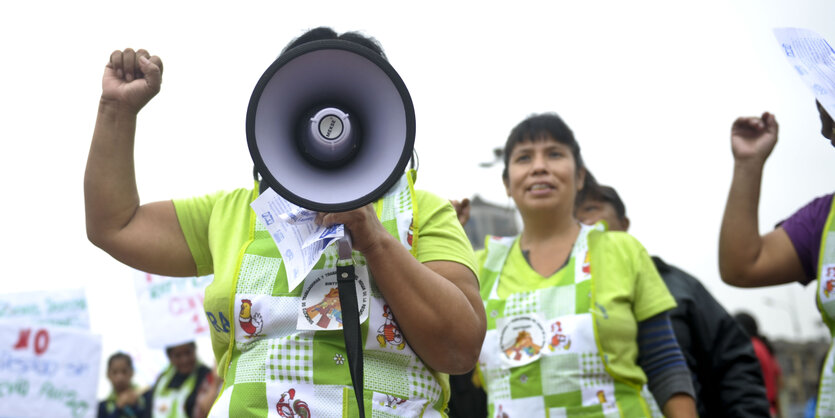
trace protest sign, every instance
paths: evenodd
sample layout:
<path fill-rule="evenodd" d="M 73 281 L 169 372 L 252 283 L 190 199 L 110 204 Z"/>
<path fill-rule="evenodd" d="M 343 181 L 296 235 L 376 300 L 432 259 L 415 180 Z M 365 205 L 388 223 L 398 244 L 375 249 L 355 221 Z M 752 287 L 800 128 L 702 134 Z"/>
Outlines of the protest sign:
<path fill-rule="evenodd" d="M 208 335 L 209 327 L 203 307 L 203 302 L 205 287 L 213 280 L 213 276 L 178 278 L 155 275 L 136 271 L 135 276 L 135 285 L 143 328 L 147 346 L 154 348 L 163 348 L 195 340 L 199 337 Z"/>
<path fill-rule="evenodd" d="M 0 321 L 10 321 L 69 326 L 86 329 L 90 329 L 88 307 L 84 290 L 79 288 L 74 290 L 68 290 L 33 292 L 8 294 L 0 294 Z"/>
<path fill-rule="evenodd" d="M 101 337 L 84 330 L 52 325 L 30 325 L 19 322 L 1 321 L 0 326 L 0 417 L 67 417 L 78 418 L 95 417 L 97 410 L 97 392 L 101 351 Z"/>

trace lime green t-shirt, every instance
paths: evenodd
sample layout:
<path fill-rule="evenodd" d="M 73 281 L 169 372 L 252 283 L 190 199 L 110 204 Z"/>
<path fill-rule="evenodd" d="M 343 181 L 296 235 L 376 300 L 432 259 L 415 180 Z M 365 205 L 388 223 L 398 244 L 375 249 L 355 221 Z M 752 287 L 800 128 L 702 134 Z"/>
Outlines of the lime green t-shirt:
<path fill-rule="evenodd" d="M 633 237 L 627 233 L 611 231 L 591 231 L 588 236 L 592 263 L 592 281 L 589 308 L 596 313 L 595 326 L 598 346 L 604 357 L 607 368 L 612 377 L 641 385 L 646 382 L 646 376 L 636 363 L 638 354 L 637 335 L 637 323 L 675 307 L 675 302 L 643 246 Z M 550 276 L 544 277 L 535 271 L 524 257 L 517 237 L 502 269 L 497 292 L 502 300 L 512 294 L 546 288 L 556 285 L 565 274 L 573 274 L 569 266 L 565 266 Z M 485 250 L 479 250 L 476 255 L 478 265 L 484 265 L 487 255 Z"/>
<path fill-rule="evenodd" d="M 234 284 L 244 250 L 251 241 L 254 233 L 250 216 L 252 212 L 250 204 L 258 195 L 257 186 L 253 189 L 240 189 L 230 192 L 222 192 L 189 199 L 173 200 L 181 227 L 197 267 L 198 275 L 214 274 L 214 279 L 205 292 L 204 307 L 209 320 L 214 354 L 219 365 L 225 364 L 230 342 L 230 330 L 235 326 L 229 313 L 234 312 L 235 290 Z M 464 265 L 477 273 L 472 249 L 453 208 L 448 201 L 426 191 L 415 190 L 415 232 L 417 236 L 415 252 L 417 260 L 423 263 L 431 261 L 453 261 Z M 273 242 L 269 242 L 262 252 L 271 256 L 278 256 L 278 251 Z M 276 277 L 284 277 L 283 262 Z M 276 284 L 286 287 L 286 283 Z M 219 370 L 222 375 L 226 370 Z"/>

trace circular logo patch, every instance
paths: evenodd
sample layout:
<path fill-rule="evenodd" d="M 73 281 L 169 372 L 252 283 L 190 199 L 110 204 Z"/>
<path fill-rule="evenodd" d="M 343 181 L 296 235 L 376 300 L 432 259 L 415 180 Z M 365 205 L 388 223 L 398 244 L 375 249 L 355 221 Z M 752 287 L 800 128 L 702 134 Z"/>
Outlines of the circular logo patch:
<path fill-rule="evenodd" d="M 546 333 L 544 323 L 539 314 L 529 314 L 503 318 L 499 318 L 496 325 L 499 332 L 499 347 L 501 351 L 500 356 L 505 364 L 512 367 L 524 365 L 537 360 L 546 344 Z"/>
<path fill-rule="evenodd" d="M 332 270 L 318 275 L 310 274 L 305 280 L 304 286 L 301 297 L 300 310 L 297 322 L 297 329 L 314 330 L 335 330 L 342 329 L 342 309 L 340 303 L 336 272 Z M 361 266 L 355 266 L 357 299 L 359 309 L 360 323 L 364 322 L 368 317 L 369 286 L 367 270 Z"/>

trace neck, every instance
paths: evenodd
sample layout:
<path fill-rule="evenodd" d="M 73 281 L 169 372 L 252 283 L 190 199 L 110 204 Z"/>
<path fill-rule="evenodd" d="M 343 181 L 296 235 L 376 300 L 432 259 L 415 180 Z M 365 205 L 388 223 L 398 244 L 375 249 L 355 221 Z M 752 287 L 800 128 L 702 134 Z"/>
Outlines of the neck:
<path fill-rule="evenodd" d="M 131 390 L 132 386 L 131 385 L 127 385 L 127 386 L 120 388 L 115 388 L 113 389 L 114 393 L 118 395 L 128 391 Z"/>
<path fill-rule="evenodd" d="M 522 249 L 527 250 L 540 247 L 563 244 L 573 245 L 580 230 L 580 224 L 573 220 L 572 224 L 565 228 L 549 233 L 526 226 L 521 235 L 520 242 Z"/>
<path fill-rule="evenodd" d="M 545 242 L 555 240 L 562 240 L 568 237 L 573 241 L 580 228 L 578 223 L 570 213 L 566 214 L 562 213 L 558 210 L 549 210 L 547 211 L 542 211 L 523 213 L 523 230 L 521 235 L 523 243 L 535 244 L 539 242 Z"/>
<path fill-rule="evenodd" d="M 525 225 L 519 243 L 521 249 L 527 253 L 528 262 L 532 269 L 544 277 L 549 277 L 561 268 L 569 256 L 581 229 L 580 224 L 569 214 L 561 216 L 525 217 Z"/>

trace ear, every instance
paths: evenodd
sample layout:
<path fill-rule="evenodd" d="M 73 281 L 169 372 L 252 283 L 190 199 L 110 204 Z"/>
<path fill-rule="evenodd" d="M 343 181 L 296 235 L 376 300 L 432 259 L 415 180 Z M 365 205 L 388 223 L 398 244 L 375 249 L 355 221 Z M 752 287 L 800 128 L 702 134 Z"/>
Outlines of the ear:
<path fill-rule="evenodd" d="M 630 220 L 628 217 L 624 216 L 623 220 L 622 220 L 624 228 L 624 232 L 628 231 L 630 224 Z"/>
<path fill-rule="evenodd" d="M 578 172 L 577 177 L 577 182 L 576 189 L 579 193 L 579 191 L 583 190 L 586 174 L 586 170 L 585 168 L 581 168 Z"/>
<path fill-rule="evenodd" d="M 507 177 L 503 175 L 502 180 L 506 190 L 506 195 L 511 198 L 511 194 L 509 186 L 509 181 Z"/>

